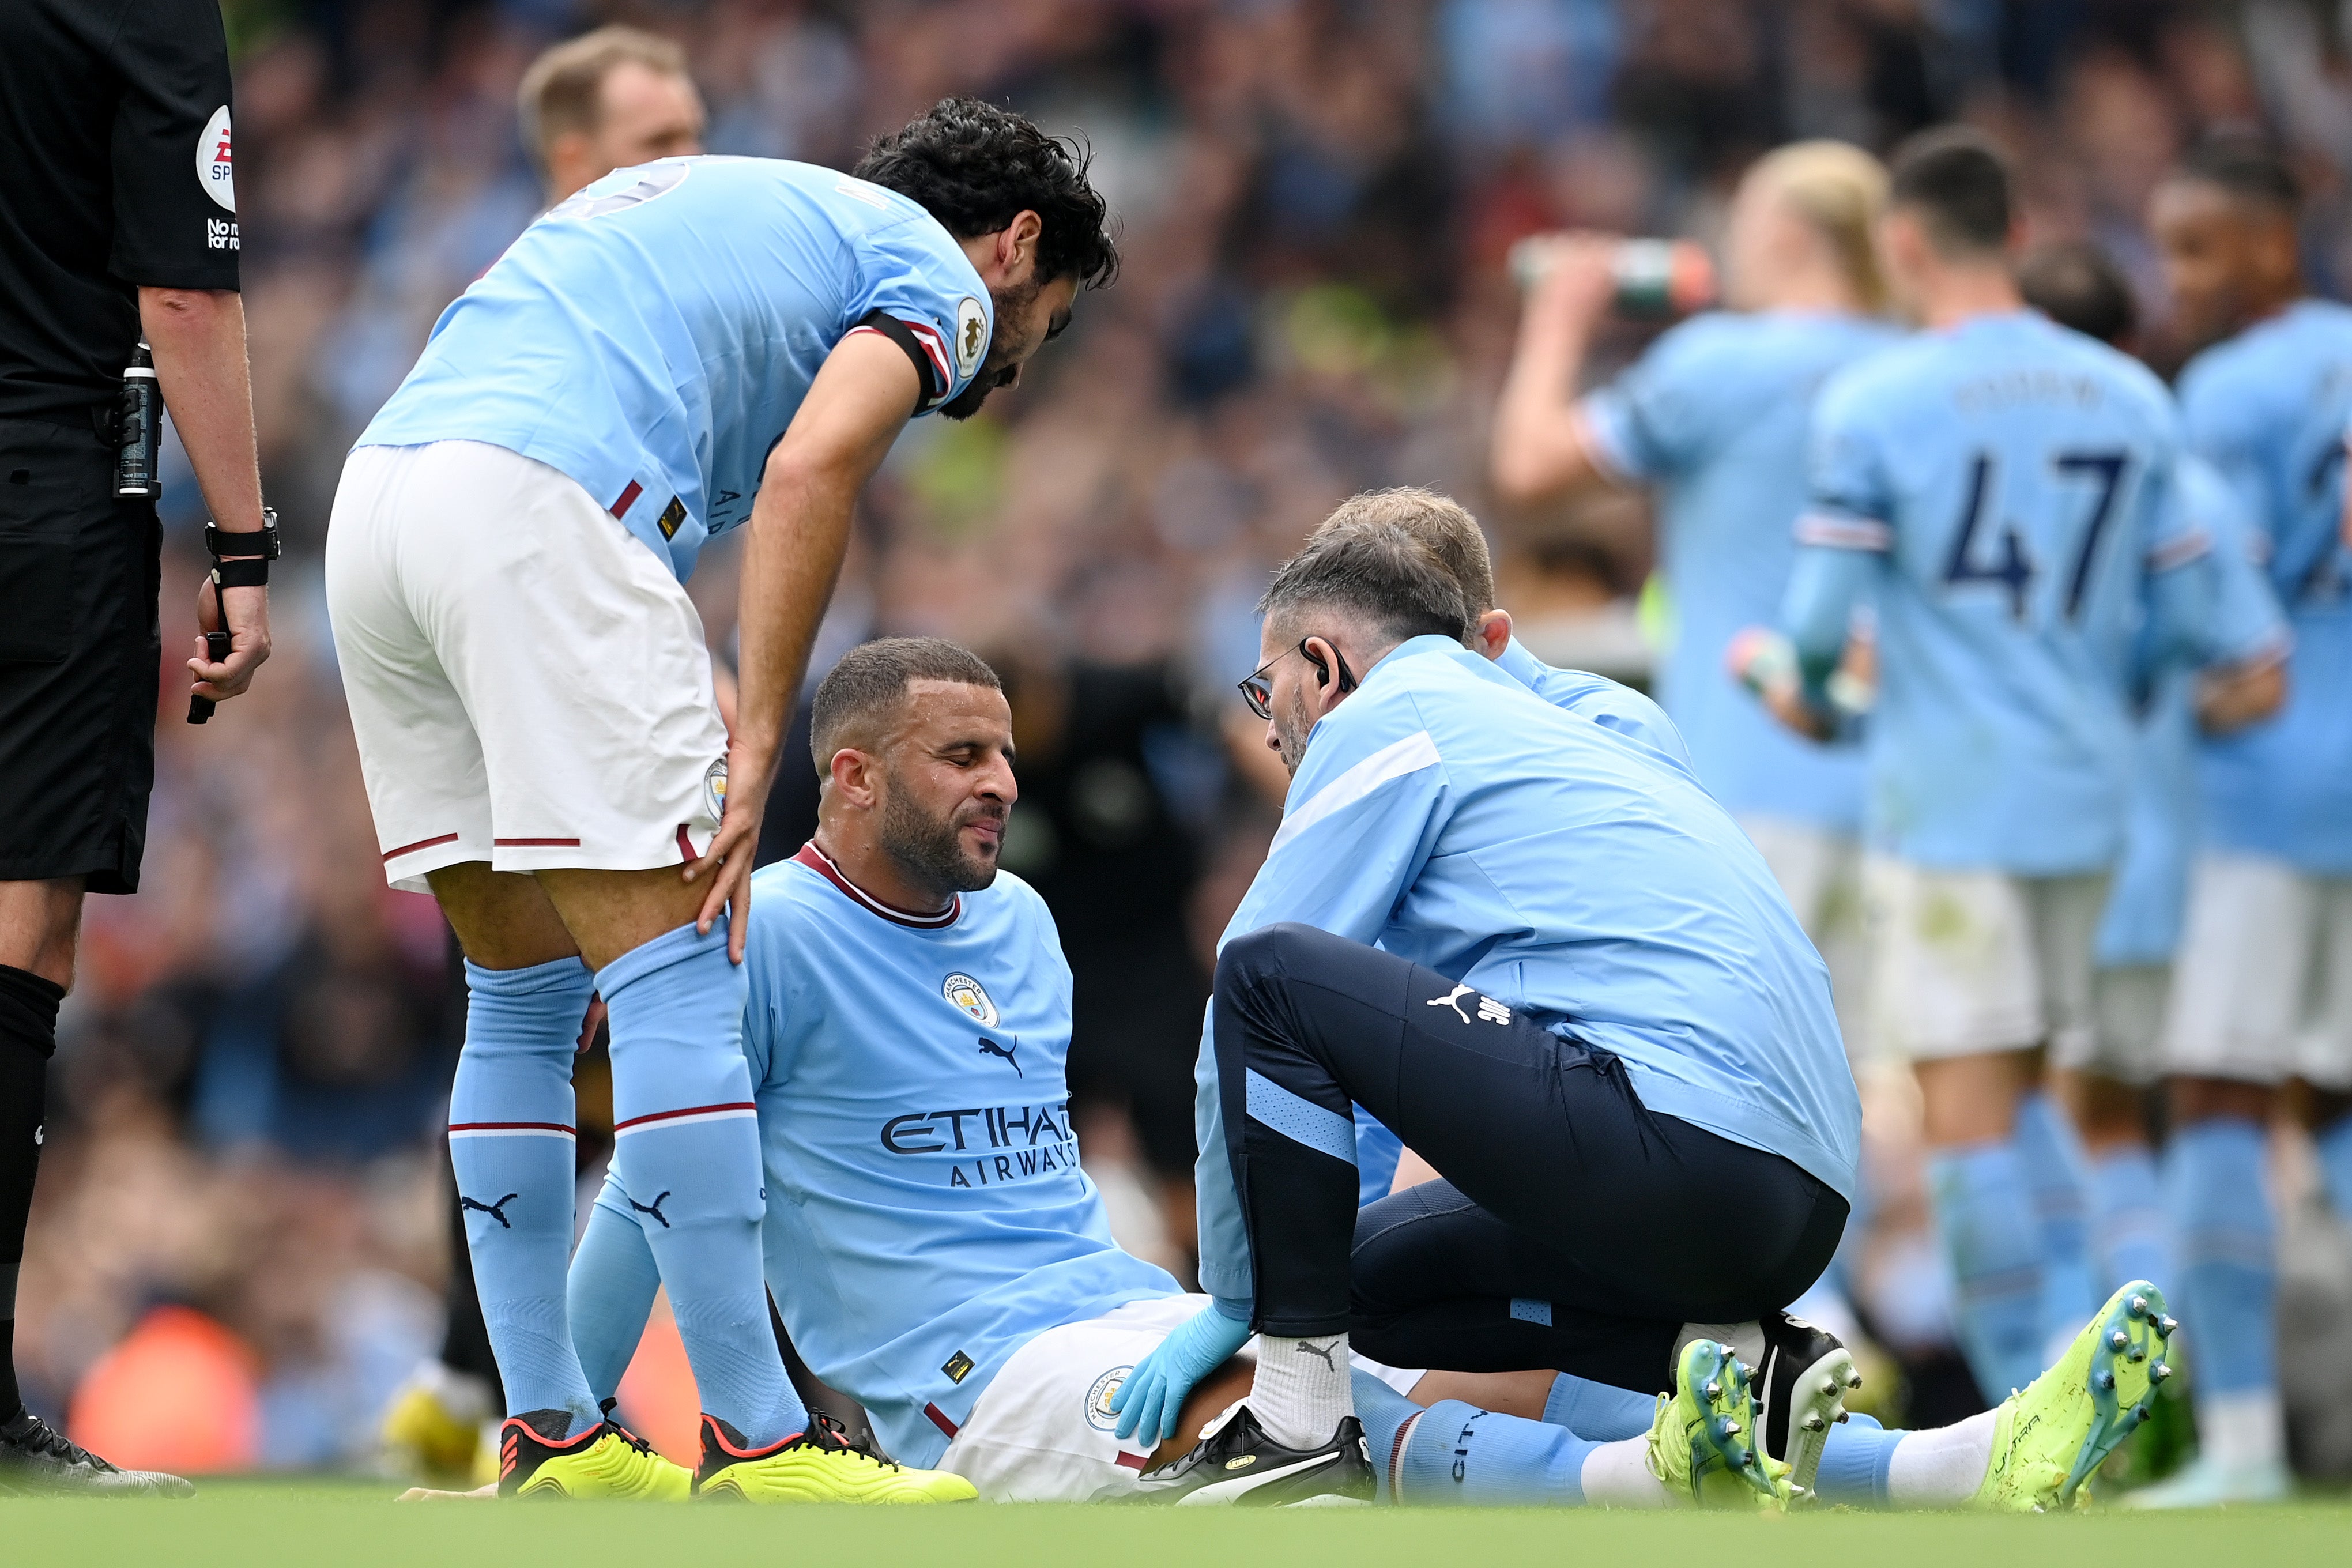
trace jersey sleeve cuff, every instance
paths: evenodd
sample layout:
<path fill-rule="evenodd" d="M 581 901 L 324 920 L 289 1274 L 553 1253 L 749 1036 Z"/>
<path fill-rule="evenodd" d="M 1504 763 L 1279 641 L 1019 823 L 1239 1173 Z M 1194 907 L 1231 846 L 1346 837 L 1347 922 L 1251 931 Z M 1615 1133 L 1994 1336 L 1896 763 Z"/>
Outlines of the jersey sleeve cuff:
<path fill-rule="evenodd" d="M 1605 479 L 1622 484 L 1638 484 L 1650 478 L 1637 457 L 1629 426 L 1632 415 L 1622 398 L 1604 389 L 1583 398 L 1578 405 L 1581 434 L 1587 457 L 1594 469 Z"/>
<path fill-rule="evenodd" d="M 2190 563 L 2210 552 L 2213 542 L 2211 535 L 2202 529 L 2195 529 L 2158 542 L 2148 551 L 2146 560 L 2147 570 L 2152 574 L 2168 572 Z"/>
<path fill-rule="evenodd" d="M 1866 518 L 1811 511 L 1799 517 L 1793 528 L 1797 544 L 1880 553 L 1891 552 L 1894 543 L 1894 530 L 1885 521 Z"/>
<path fill-rule="evenodd" d="M 852 337 L 861 332 L 874 332 L 891 340 L 907 353 L 918 374 L 920 390 L 913 413 L 918 416 L 938 405 L 953 384 L 946 348 L 937 331 L 927 323 L 908 322 L 878 309 L 868 312 L 847 335 Z"/>

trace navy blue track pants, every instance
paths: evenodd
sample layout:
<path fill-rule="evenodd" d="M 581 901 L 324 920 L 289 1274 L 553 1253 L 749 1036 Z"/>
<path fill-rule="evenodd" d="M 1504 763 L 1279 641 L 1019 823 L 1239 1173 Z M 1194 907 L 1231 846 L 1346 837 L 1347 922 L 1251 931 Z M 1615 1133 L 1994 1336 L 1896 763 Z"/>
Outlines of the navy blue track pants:
<path fill-rule="evenodd" d="M 1848 1216 L 1845 1200 L 1795 1163 L 1643 1107 L 1617 1057 L 1541 1029 L 1512 1009 L 1397 956 L 1291 922 L 1234 938 L 1219 958 L 1213 1015 L 1226 1142 L 1250 1243 L 1258 1329 L 1286 1337 L 1349 1331 L 1355 1348 L 1390 1364 L 1470 1371 L 1554 1369 L 1643 1392 L 1670 1386 L 1672 1345 L 1685 1322 L 1740 1322 L 1793 1301 L 1827 1267 Z M 1350 1110 L 1359 1102 L 1444 1177 L 1359 1209 Z"/>

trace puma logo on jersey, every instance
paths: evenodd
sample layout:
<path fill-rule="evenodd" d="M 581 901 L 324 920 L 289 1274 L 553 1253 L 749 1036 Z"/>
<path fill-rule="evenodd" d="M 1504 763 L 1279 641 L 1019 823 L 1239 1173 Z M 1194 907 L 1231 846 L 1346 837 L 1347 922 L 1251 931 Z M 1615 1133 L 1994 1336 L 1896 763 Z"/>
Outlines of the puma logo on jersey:
<path fill-rule="evenodd" d="M 503 1229 L 511 1229 L 510 1223 L 503 1212 L 504 1205 L 518 1196 L 517 1193 L 509 1193 L 493 1203 L 486 1204 L 460 1194 L 461 1212 L 467 1210 L 485 1213 L 497 1220 Z"/>
<path fill-rule="evenodd" d="M 978 1049 L 981 1054 L 997 1057 L 1006 1061 L 1013 1069 L 1018 1077 L 1026 1078 L 1016 1059 L 1018 1046 L 1017 1038 L 1010 1048 L 984 1037 L 978 1039 Z"/>

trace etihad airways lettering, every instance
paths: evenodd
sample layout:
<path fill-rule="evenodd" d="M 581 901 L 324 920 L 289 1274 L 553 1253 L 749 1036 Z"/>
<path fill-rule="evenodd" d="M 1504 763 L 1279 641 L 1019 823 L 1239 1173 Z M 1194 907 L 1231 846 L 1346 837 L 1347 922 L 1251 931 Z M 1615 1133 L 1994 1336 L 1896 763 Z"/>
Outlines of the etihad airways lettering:
<path fill-rule="evenodd" d="M 970 1175 L 966 1175 L 967 1163 L 961 1162 L 951 1166 L 948 1184 L 951 1188 L 998 1185 L 1042 1174 L 1072 1172 L 1078 1168 L 1078 1152 L 1075 1140 L 1068 1139 L 1034 1149 L 1018 1149 L 1009 1154 L 998 1154 L 969 1161 Z"/>
<path fill-rule="evenodd" d="M 906 1113 L 891 1118 L 881 1126 L 878 1141 L 887 1152 L 903 1155 L 936 1153 L 950 1149 L 962 1153 L 980 1149 L 1035 1148 L 1042 1142 L 1068 1142 L 1066 1100 L 1040 1106 L 1004 1106 L 951 1109 Z"/>

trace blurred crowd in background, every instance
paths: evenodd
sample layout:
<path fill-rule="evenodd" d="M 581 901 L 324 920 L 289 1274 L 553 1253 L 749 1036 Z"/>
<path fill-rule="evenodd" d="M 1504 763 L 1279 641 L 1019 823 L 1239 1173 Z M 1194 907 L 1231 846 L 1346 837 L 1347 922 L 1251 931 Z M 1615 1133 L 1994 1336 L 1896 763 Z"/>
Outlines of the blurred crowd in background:
<path fill-rule="evenodd" d="M 79 987 L 68 1004 L 16 1344 L 29 1398 L 100 1447 L 112 1391 L 192 1335 L 228 1380 L 215 1468 L 361 1463 L 385 1396 L 439 1342 L 448 1240 L 439 1128 L 463 1005 L 446 929 L 429 900 L 384 889 L 323 617 L 317 563 L 345 447 L 408 369 L 440 309 L 494 260 L 543 204 L 516 128 L 517 79 L 547 43 L 603 21 L 629 21 L 681 41 L 709 112 L 709 151 L 849 164 L 867 140 L 952 92 L 995 98 L 1087 142 L 1121 223 L 1125 271 L 1024 383 L 969 423 L 911 426 L 871 491 L 816 664 L 870 634 L 938 633 L 978 647 L 1008 677 L 1024 786 L 1003 859 L 1054 905 L 1078 984 L 1071 1080 L 1086 1154 L 1131 1247 L 1189 1272 L 1192 1067 L 1213 943 L 1272 834 L 1283 780 L 1231 688 L 1255 660 L 1253 603 L 1267 572 L 1347 493 L 1384 483 L 1426 483 L 1461 497 L 1490 529 L 1505 604 L 1545 658 L 1639 681 L 1646 664 L 1648 519 L 1637 498 L 1515 514 L 1485 494 L 1486 427 L 1517 318 L 1504 253 L 1518 237 L 1563 226 L 1712 239 L 1736 177 L 1757 153 L 1795 136 L 1841 136 L 1875 149 L 1935 121 L 1978 122 L 2018 152 L 2033 237 L 2098 239 L 2140 283 L 2163 363 L 2165 308 L 2140 216 L 2149 187 L 2189 137 L 2228 125 L 2266 125 L 2294 150 L 2312 197 L 2306 246 L 2323 292 L 2352 279 L 2352 6 L 2287 0 L 229 0 L 245 285 L 266 487 L 288 532 L 272 658 L 250 694 L 202 731 L 178 722 L 203 515 L 184 460 L 167 489 L 166 682 L 145 890 L 90 903 Z M 1864 1068 L 1879 1216 L 1848 1248 L 1847 1283 L 1923 1420 L 1974 1406 L 1923 1275 L 1937 1268 L 1907 1165 L 1908 1077 Z M 734 538 L 706 551 L 693 590 L 719 658 L 732 646 Z M 789 854 L 814 820 L 812 780 L 782 784 L 766 854 Z M 1603 374 L 1645 340 L 1620 325 L 1594 369 Z"/>

